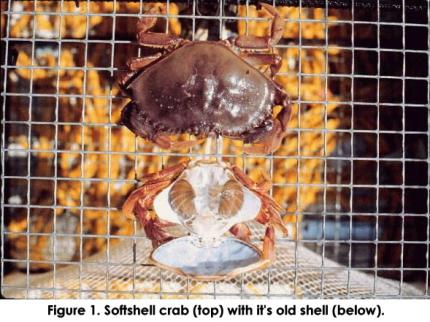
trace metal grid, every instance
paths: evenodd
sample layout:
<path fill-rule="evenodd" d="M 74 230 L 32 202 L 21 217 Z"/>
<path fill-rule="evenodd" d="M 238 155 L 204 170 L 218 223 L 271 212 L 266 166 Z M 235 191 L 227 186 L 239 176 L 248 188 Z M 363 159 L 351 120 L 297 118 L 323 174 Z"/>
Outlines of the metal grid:
<path fill-rule="evenodd" d="M 165 291 L 162 285 L 170 283 L 175 278 L 150 267 L 153 282 L 160 285 L 157 291 L 139 291 L 138 283 L 142 268 L 138 248 L 145 241 L 135 224 L 133 236 L 119 236 L 110 234 L 111 212 L 119 209 L 111 203 L 111 188 L 114 184 L 137 183 L 139 179 L 87 178 L 84 173 L 84 158 L 91 154 L 106 154 L 109 174 L 112 156 L 130 154 L 111 150 L 111 131 L 117 127 L 112 118 L 112 102 L 119 97 L 112 94 L 112 87 L 109 95 L 87 94 L 87 76 L 90 70 L 105 72 L 113 78 L 119 68 L 115 65 L 116 45 L 130 44 L 132 40 L 116 39 L 116 20 L 122 17 L 136 17 L 144 12 L 141 0 L 139 13 L 132 14 L 113 11 L 109 13 L 89 13 L 90 1 L 80 4 L 87 7 L 86 13 L 79 13 L 87 19 L 84 39 L 63 39 L 60 32 L 50 38 L 39 37 L 34 26 L 28 38 L 11 37 L 10 32 L 12 21 L 21 15 L 57 15 L 60 27 L 63 18 L 77 14 L 62 11 L 66 1 L 61 1 L 59 11 L 37 12 L 38 1 L 33 1 L 34 11 L 22 11 L 15 4 L 20 1 L 8 0 L 3 14 L 7 20 L 2 46 L 5 54 L 2 60 L 2 148 L 2 254 L 1 263 L 2 293 L 9 296 L 34 297 L 47 291 L 50 297 L 59 297 L 58 292 L 65 291 L 75 292 L 77 297 L 86 297 L 90 291 L 86 282 L 89 262 L 98 263 L 105 281 L 98 293 L 136 297 L 143 294 L 162 296 L 176 295 L 185 297 L 202 296 L 218 297 L 227 296 L 252 297 L 245 287 L 251 278 L 267 286 L 257 295 L 271 297 L 428 297 L 430 234 L 429 206 L 429 181 L 411 184 L 407 182 L 407 164 L 425 164 L 423 176 L 429 175 L 430 137 L 427 132 L 430 125 L 429 104 L 430 100 L 429 55 L 430 41 L 427 35 L 427 49 L 408 48 L 407 28 L 421 28 L 428 36 L 430 11 L 427 1 L 421 8 L 427 11 L 427 21 L 410 22 L 404 0 L 400 10 L 400 21 L 383 21 L 381 9 L 377 5 L 377 20 L 369 21 L 358 14 L 355 3 L 336 21 L 347 29 L 350 38 L 347 45 L 329 42 L 329 2 L 323 9 L 324 19 L 297 18 L 287 20 L 299 24 L 299 37 L 278 45 L 278 49 L 296 48 L 300 51 L 311 49 L 324 49 L 326 64 L 323 73 L 314 74 L 302 71 L 302 58 L 299 54 L 297 77 L 318 77 L 324 80 L 324 100 L 310 101 L 302 98 L 302 88 L 300 80 L 293 102 L 299 106 L 314 103 L 326 106 L 333 103 L 348 107 L 351 127 L 332 129 L 327 126 L 329 116 L 325 112 L 323 129 L 290 128 L 289 132 L 297 134 L 297 154 L 293 156 L 276 155 L 264 156 L 268 161 L 267 171 L 273 176 L 275 160 L 297 159 L 297 173 L 301 171 L 301 161 L 317 158 L 322 161 L 321 175 L 323 179 L 321 185 L 300 182 L 280 184 L 275 183 L 275 189 L 297 188 L 297 203 L 300 203 L 300 188 L 312 186 L 321 190 L 320 198 L 313 207 L 291 213 L 294 217 L 319 216 L 322 235 L 309 238 L 296 237 L 278 241 L 281 254 L 287 251 L 285 266 L 280 265 L 252 276 L 243 276 L 230 284 L 239 286 L 239 293 L 221 291 L 218 283 L 206 284 L 204 292 L 192 293 L 194 282 L 185 279 L 186 288 L 181 287 L 179 291 Z M 55 211 L 59 209 L 79 210 L 79 230 L 83 233 L 84 211 L 89 210 L 107 211 L 106 235 L 84 233 L 79 234 L 58 232 L 59 218 L 53 215 L 53 233 L 32 232 L 31 211 L 40 208 Z M 31 42 L 31 61 L 33 66 L 38 44 L 53 43 L 58 45 L 58 67 L 28 66 L 30 76 L 28 92 L 10 91 L 10 72 L 16 68 L 13 61 L 14 45 L 21 42 Z M 43 152 L 53 154 L 53 164 L 57 166 L 59 153 L 80 153 L 81 175 L 76 178 L 60 178 L 55 167 L 51 176 L 32 176 L 32 154 Z M 9 235 L 18 234 L 9 232 L 5 224 L 5 215 L 17 208 L 26 208 L 27 226 L 23 234 L 27 240 L 25 259 L 8 258 L 5 254 L 5 243 Z M 191 19 L 191 39 L 196 39 L 198 21 L 218 21 L 220 38 L 225 36 L 225 22 L 244 20 L 248 25 L 250 21 L 264 19 L 225 15 L 227 4 L 221 1 L 217 15 L 202 14 L 196 1 L 190 2 L 191 14 L 169 14 L 170 2 L 167 0 L 168 18 Z M 373 46 L 361 46 L 355 39 L 364 25 L 375 30 L 379 36 L 382 28 L 401 28 L 401 47 L 385 49 L 378 35 Z M 111 268 L 122 264 L 116 262 L 118 249 L 128 249 L 132 259 L 128 272 L 132 285 L 130 290 L 122 293 L 111 289 L 109 281 L 116 276 Z M 108 99 L 109 122 L 93 123 L 85 121 L 85 98 Z M 57 183 L 61 181 L 80 181 L 80 206 L 57 205 Z M 326 258 L 336 248 L 344 245 L 347 250 L 343 258 L 335 251 L 337 258 L 345 266 L 336 266 L 344 275 L 345 284 L 338 294 L 328 292 L 333 282 L 327 275 L 334 263 Z M 32 180 L 44 180 L 48 178 L 53 182 L 53 205 L 32 204 L 30 192 Z M 35 69 L 56 71 L 56 93 L 48 94 L 33 92 L 33 74 Z M 61 69 L 83 71 L 83 94 L 60 93 Z M 80 122 L 64 122 L 59 119 L 60 97 L 82 99 L 82 117 Z M 102 206 L 85 206 L 84 185 L 88 182 L 108 182 L 106 204 Z M 107 128 L 108 134 L 106 151 L 86 151 L 84 130 L 90 126 Z M 60 126 L 80 126 L 82 140 L 78 150 L 66 150 L 59 148 L 58 133 Z M 322 156 L 305 156 L 299 149 L 303 131 L 321 133 L 324 143 Z M 30 253 L 30 237 L 52 236 L 52 260 L 32 260 Z M 71 44 L 84 46 L 84 62 L 81 67 L 59 67 L 62 47 Z M 110 45 L 110 67 L 89 67 L 87 60 L 90 45 L 98 43 Z M 48 122 L 33 120 L 33 101 L 41 97 L 55 98 L 54 119 Z M 53 126 L 55 135 L 52 149 L 33 149 L 32 144 L 32 127 Z M 75 261 L 57 259 L 59 238 L 79 238 L 79 258 Z M 106 239 L 106 249 L 102 259 L 84 259 L 83 239 L 102 237 Z M 112 20 L 111 39 L 92 39 L 89 28 L 91 18 L 95 16 Z M 9 120 L 8 115 L 13 107 L 7 104 L 7 98 L 18 96 L 28 98 L 28 120 Z M 385 189 L 396 189 L 400 190 L 401 208 L 397 214 L 382 209 L 380 192 Z M 400 217 L 400 239 L 380 240 L 381 221 L 386 217 Z M 329 68 L 328 52 L 333 48 L 348 52 L 348 59 L 342 62 L 350 67 L 348 72 L 334 73 Z M 8 143 L 7 126 L 26 126 L 28 147 L 18 149 Z M 387 183 L 381 179 L 381 166 L 382 162 L 399 162 L 401 166 L 401 183 Z M 356 216 L 372 217 L 374 237 L 366 239 L 355 239 L 354 233 Z M 427 55 L 427 75 L 411 76 L 407 68 L 408 54 Z M 324 23 L 325 40 L 314 43 L 305 40 L 302 34 L 302 25 L 308 23 Z M 26 180 L 26 204 L 17 204 L 4 197 L 14 180 Z M 379 266 L 378 247 L 389 245 L 400 248 L 398 265 Z M 382 66 L 386 53 L 400 54 L 402 58 L 402 70 L 400 75 L 383 75 Z M 362 51 L 371 52 L 377 55 L 376 73 L 367 74 L 360 71 L 356 54 Z M 368 129 L 356 127 L 358 110 L 376 106 L 376 127 Z M 393 130 L 379 127 L 383 120 L 382 108 L 399 108 L 401 127 Z M 27 175 L 10 175 L 5 166 L 11 153 L 24 155 Z M 370 189 L 376 193 L 371 201 L 373 210 L 357 210 L 353 189 Z M 384 100 L 380 91 L 381 83 L 388 80 L 401 82 L 400 101 Z M 373 135 L 376 152 L 374 156 L 362 156 L 356 152 L 357 138 L 361 134 Z M 358 266 L 354 264 L 354 246 L 369 245 L 374 246 L 372 264 Z M 340 100 L 330 101 L 327 94 L 332 77 L 341 78 L 350 83 Z M 206 155 L 193 151 L 185 154 L 160 151 L 142 152 L 135 140 L 135 173 L 138 173 L 137 156 L 178 156 L 201 157 Z M 357 82 L 362 79 L 375 81 L 375 99 L 357 101 Z M 363 175 L 355 167 L 357 161 L 375 163 L 376 181 L 359 183 L 355 178 Z M 381 157 L 380 144 L 384 135 L 399 135 L 402 149 Z M 328 217 L 334 217 L 338 229 L 343 217 L 347 218 L 347 238 L 328 239 Z M 409 217 L 422 219 L 421 224 L 426 226 L 424 239 L 407 239 Z M 31 271 L 31 264 L 48 263 L 52 268 L 49 281 L 41 284 L 33 283 L 37 277 Z M 427 120 L 426 127 L 419 128 L 407 127 L 408 109 L 422 109 Z M 417 266 L 405 266 L 405 257 L 409 256 L 409 245 L 418 245 L 425 265 Z M 426 90 L 425 99 L 412 102 L 408 100 L 408 82 L 414 81 Z M 424 193 L 425 212 L 408 207 L 408 195 L 416 190 Z M 313 292 L 306 293 L 301 274 L 303 270 L 317 272 L 315 283 L 319 285 Z M 408 153 L 410 138 L 425 136 L 424 156 Z M 62 279 L 67 270 L 76 269 L 77 287 L 57 287 L 57 279 Z M 12 280 L 6 277 L 6 266 L 22 264 L 24 278 Z M 326 153 L 327 136 L 331 132 L 342 138 L 333 154 Z M 420 276 L 418 288 L 411 291 L 405 280 L 405 273 Z M 316 252 L 312 261 L 304 262 L 299 257 L 304 250 L 303 245 L 313 248 Z M 393 271 L 399 273 L 398 282 L 386 282 L 379 274 Z M 347 210 L 341 206 L 340 195 L 346 188 L 350 192 Z M 278 272 L 291 272 L 289 287 L 279 281 Z M 349 183 L 340 179 L 344 171 L 338 164 L 348 162 Z M 367 278 L 366 291 L 356 292 L 356 283 Z M 379 283 L 389 283 L 389 291 L 380 293 Z M 294 223 L 297 232 L 301 232 L 303 223 L 296 219 Z M 111 246 L 111 240 L 123 239 L 121 246 Z M 335 202 L 327 196 L 329 191 L 337 191 Z M 330 181 L 327 174 L 335 172 L 338 179 Z M 298 125 L 302 117 L 302 109 L 297 108 Z M 237 158 L 236 154 L 221 154 L 225 158 Z M 245 169 L 249 156 L 242 155 Z M 298 0 L 300 13 L 306 10 Z M 358 271 L 368 274 L 357 277 Z M 248 6 L 250 1 L 241 1 Z"/>

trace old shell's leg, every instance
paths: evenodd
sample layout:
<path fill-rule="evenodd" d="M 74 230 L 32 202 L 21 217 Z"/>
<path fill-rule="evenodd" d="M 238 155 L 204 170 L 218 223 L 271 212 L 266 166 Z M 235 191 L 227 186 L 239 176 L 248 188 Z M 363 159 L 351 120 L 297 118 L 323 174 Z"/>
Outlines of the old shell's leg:
<path fill-rule="evenodd" d="M 267 192 L 271 189 L 268 186 L 269 183 L 271 186 L 271 182 L 264 181 L 260 183 L 256 183 L 252 180 L 238 167 L 234 165 L 234 166 L 230 167 L 234 174 L 236 179 L 249 189 L 259 195 L 262 200 L 265 207 L 264 209 L 268 208 L 274 211 L 279 213 L 282 211 L 282 207 L 276 203 L 276 201 L 272 199 Z"/>
<path fill-rule="evenodd" d="M 275 54 L 257 53 L 243 53 L 239 56 L 242 58 L 250 64 L 253 65 L 269 65 L 270 67 L 270 75 L 272 78 L 276 75 L 280 68 L 282 63 L 282 59 L 279 55 Z"/>
<path fill-rule="evenodd" d="M 270 179 L 266 173 L 262 172 L 264 178 L 262 182 L 256 183 L 247 176 L 238 166 L 235 165 L 231 167 L 231 168 L 237 179 L 243 184 L 250 189 L 254 191 L 257 191 L 262 193 L 266 193 L 271 189 L 272 185 L 272 183 Z"/>
<path fill-rule="evenodd" d="M 186 168 L 188 163 L 189 163 L 189 159 L 188 161 L 184 161 L 172 166 L 164 168 L 164 169 L 158 172 L 149 174 L 142 177 L 141 180 L 143 182 L 148 182 L 161 179 L 164 180 L 171 180 L 173 179 L 181 173 Z"/>
<path fill-rule="evenodd" d="M 260 133 L 258 139 L 254 141 L 257 143 L 253 146 L 243 148 L 243 151 L 250 154 L 257 153 L 263 154 L 272 153 L 276 151 L 280 146 L 284 137 L 286 136 L 286 131 L 289 120 L 291 116 L 291 108 L 288 96 L 282 89 L 278 88 L 278 90 L 276 94 L 275 103 L 276 104 L 282 105 L 282 108 L 274 120 L 272 128 L 265 133 L 264 132 Z M 252 136 L 255 136 L 255 133 L 251 133 L 249 138 L 245 136 L 245 142 L 254 142 Z"/>
<path fill-rule="evenodd" d="M 257 186 L 258 191 L 265 192 L 269 192 L 272 187 L 273 184 L 272 181 L 266 172 L 262 171 L 263 180 L 256 184 Z"/>
<path fill-rule="evenodd" d="M 174 48 L 180 45 L 184 40 L 181 38 L 176 36 L 163 33 L 149 32 L 150 29 L 155 26 L 157 21 L 157 17 L 143 17 L 138 20 L 137 27 L 137 38 L 140 45 L 150 47 L 162 48 L 169 49 Z M 159 13 L 157 8 L 152 8 L 149 12 L 149 14 L 157 14 Z"/>
<path fill-rule="evenodd" d="M 196 140 L 182 141 L 174 141 L 167 135 L 159 135 L 154 137 L 154 143 L 158 146 L 163 149 L 175 150 L 188 149 L 200 144 L 205 140 L 203 139 Z"/>
<path fill-rule="evenodd" d="M 164 231 L 163 228 L 173 225 L 171 223 L 161 220 L 153 213 L 150 210 L 153 204 L 154 198 L 164 189 L 169 186 L 173 179 L 185 169 L 187 162 L 185 162 L 165 169 L 161 171 L 146 177 L 146 181 L 142 186 L 131 193 L 123 205 L 122 212 L 125 216 L 132 219 L 136 218 L 143 227 L 148 238 L 151 239 L 154 247 L 171 239 L 171 235 Z"/>
<path fill-rule="evenodd" d="M 288 231 L 283 222 L 278 211 L 274 210 L 270 205 L 265 205 L 262 209 L 256 219 L 260 223 L 267 226 L 266 229 L 265 235 L 263 239 L 263 259 L 267 259 L 274 262 L 276 256 L 275 251 L 275 227 L 281 231 L 284 236 L 288 236 Z"/>
<path fill-rule="evenodd" d="M 146 183 L 143 186 L 132 192 L 123 205 L 122 212 L 125 216 L 132 219 L 136 218 L 144 229 L 148 238 L 152 240 L 153 246 L 157 246 L 161 243 L 165 242 L 171 239 L 171 235 L 165 232 L 163 228 L 171 224 L 160 220 L 149 210 L 153 203 L 155 196 L 170 184 L 172 180 L 160 180 Z"/>
<path fill-rule="evenodd" d="M 233 44 L 238 47 L 243 49 L 256 50 L 267 50 L 271 47 L 275 46 L 279 42 L 282 37 L 284 31 L 285 25 L 284 19 L 274 7 L 270 5 L 265 3 L 261 3 L 261 6 L 271 14 L 273 18 L 272 20 L 270 36 L 261 37 L 248 35 L 243 35 L 239 36 L 233 40 Z"/>
<path fill-rule="evenodd" d="M 137 204 L 142 205 L 142 202 L 149 207 L 151 206 L 151 198 L 154 194 L 154 196 L 169 184 L 170 180 L 160 180 L 145 184 L 139 188 L 133 191 L 128 197 L 124 203 L 122 208 L 122 212 L 127 218 L 131 219 L 135 219 L 135 208 Z"/>
<path fill-rule="evenodd" d="M 135 215 L 137 219 L 140 223 L 143 228 L 148 239 L 152 240 L 152 246 L 155 248 L 162 244 L 171 240 L 175 237 L 165 231 L 164 228 L 174 225 L 174 224 L 164 221 L 160 219 L 153 213 L 146 208 L 142 207 L 138 205 L 135 211 Z"/>
<path fill-rule="evenodd" d="M 257 216 L 255 220 L 264 225 L 268 225 L 268 224 L 275 227 L 276 228 L 281 231 L 284 236 L 288 236 L 288 230 L 282 220 L 281 216 L 281 212 L 277 209 L 270 203 L 267 202 L 267 200 L 263 200 L 263 203 L 267 203 L 263 207 L 259 214 Z"/>
<path fill-rule="evenodd" d="M 237 166 L 233 165 L 230 169 L 232 170 L 234 174 L 236 179 L 249 189 L 257 194 L 261 198 L 262 202 L 262 207 L 259 213 L 256 218 L 257 221 L 264 225 L 270 224 L 282 231 L 284 235 L 288 235 L 288 231 L 283 222 L 281 217 L 282 207 L 264 190 L 266 183 L 264 184 L 262 188 L 252 180 Z"/>
<path fill-rule="evenodd" d="M 269 225 L 266 229 L 265 235 L 263 241 L 263 248 L 262 255 L 263 259 L 268 260 L 272 262 L 276 259 L 275 242 L 275 232 L 273 227 Z"/>
<path fill-rule="evenodd" d="M 242 223 L 238 223 L 231 227 L 229 231 L 236 237 L 239 239 L 248 243 L 250 243 L 250 240 L 251 232 L 249 228 L 246 224 Z"/>

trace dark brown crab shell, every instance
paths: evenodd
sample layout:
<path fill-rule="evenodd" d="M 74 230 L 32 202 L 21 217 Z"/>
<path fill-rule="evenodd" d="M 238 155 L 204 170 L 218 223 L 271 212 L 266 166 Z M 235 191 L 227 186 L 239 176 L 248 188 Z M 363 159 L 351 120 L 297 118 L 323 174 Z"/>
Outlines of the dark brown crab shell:
<path fill-rule="evenodd" d="M 124 86 L 124 90 L 131 96 L 132 100 L 122 111 L 121 122 L 137 135 L 150 140 L 156 135 L 189 133 L 197 135 L 206 135 L 215 134 L 240 139 L 253 134 L 253 130 L 260 128 L 270 129 L 273 123 L 272 114 L 272 108 L 279 99 L 279 86 L 254 67 L 244 61 L 225 45 L 220 42 L 190 42 L 160 58 L 134 77 Z"/>

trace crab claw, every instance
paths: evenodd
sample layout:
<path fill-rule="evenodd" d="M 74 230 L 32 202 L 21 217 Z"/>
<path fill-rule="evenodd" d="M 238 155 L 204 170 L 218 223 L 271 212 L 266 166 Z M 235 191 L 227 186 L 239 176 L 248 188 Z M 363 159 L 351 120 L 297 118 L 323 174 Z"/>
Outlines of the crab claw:
<path fill-rule="evenodd" d="M 272 262 L 276 259 L 275 244 L 275 232 L 273 226 L 267 226 L 263 242 L 263 250 L 262 255 L 263 259 L 268 260 Z"/>

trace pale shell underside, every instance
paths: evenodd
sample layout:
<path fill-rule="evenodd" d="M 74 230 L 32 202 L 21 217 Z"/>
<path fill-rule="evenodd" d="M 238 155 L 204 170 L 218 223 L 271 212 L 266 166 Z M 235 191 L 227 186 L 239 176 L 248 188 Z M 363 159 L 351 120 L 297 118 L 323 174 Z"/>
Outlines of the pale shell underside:
<path fill-rule="evenodd" d="M 266 263 L 261 260 L 261 252 L 255 247 L 237 239 L 228 237 L 222 238 L 217 246 L 197 246 L 194 238 L 190 236 L 178 238 L 162 245 L 153 251 L 150 258 L 153 263 L 162 268 L 170 270 L 181 275 L 185 275 L 189 277 L 204 280 L 215 280 L 260 268 Z"/>
<path fill-rule="evenodd" d="M 182 225 L 192 234 L 208 240 L 222 236 L 235 224 L 254 220 L 262 208 L 262 202 L 258 195 L 239 183 L 228 168 L 221 164 L 197 164 L 184 171 L 179 178 L 168 187 L 159 193 L 154 200 L 153 207 L 155 212 L 159 218 L 172 223 Z"/>

